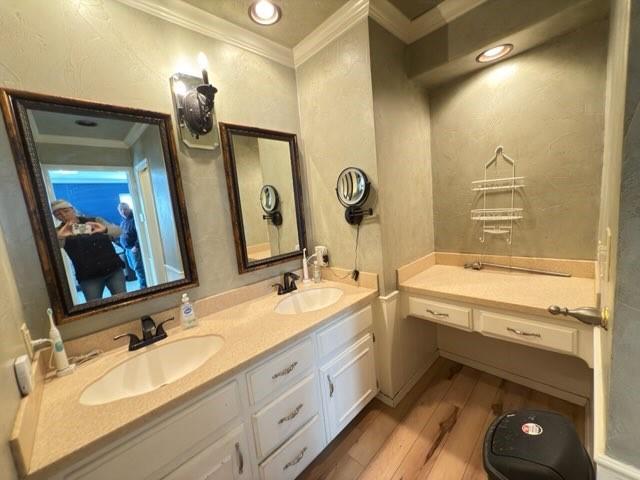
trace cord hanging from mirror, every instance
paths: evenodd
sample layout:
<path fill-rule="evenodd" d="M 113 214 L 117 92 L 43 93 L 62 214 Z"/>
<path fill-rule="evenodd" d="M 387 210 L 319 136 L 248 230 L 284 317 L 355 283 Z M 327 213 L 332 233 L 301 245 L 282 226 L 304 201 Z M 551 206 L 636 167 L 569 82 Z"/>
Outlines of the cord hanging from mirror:
<path fill-rule="evenodd" d="M 354 281 L 357 281 L 359 277 L 359 270 L 357 269 L 358 253 L 359 239 L 360 223 L 358 223 L 356 229 L 355 251 L 354 260 L 354 267 L 352 272 L 351 277 Z"/>

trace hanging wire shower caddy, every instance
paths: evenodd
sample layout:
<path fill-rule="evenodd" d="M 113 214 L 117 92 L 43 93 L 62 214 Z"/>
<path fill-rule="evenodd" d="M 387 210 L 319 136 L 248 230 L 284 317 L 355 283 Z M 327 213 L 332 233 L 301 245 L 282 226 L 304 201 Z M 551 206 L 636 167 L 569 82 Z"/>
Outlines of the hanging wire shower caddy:
<path fill-rule="evenodd" d="M 472 191 L 481 192 L 483 208 L 471 209 L 471 219 L 482 223 L 482 234 L 480 238 L 481 243 L 485 242 L 485 235 L 506 235 L 506 242 L 511 245 L 513 232 L 513 222 L 523 219 L 523 208 L 514 207 L 515 191 L 524 187 L 524 177 L 516 176 L 515 161 L 504 153 L 502 146 L 497 146 L 494 157 L 487 162 L 484 167 L 484 180 L 472 181 Z M 487 208 L 487 195 L 498 192 L 511 192 L 510 206 L 499 208 Z M 498 162 L 500 157 L 511 166 L 512 172 L 511 177 L 497 178 L 488 178 L 488 171 L 490 167 Z"/>

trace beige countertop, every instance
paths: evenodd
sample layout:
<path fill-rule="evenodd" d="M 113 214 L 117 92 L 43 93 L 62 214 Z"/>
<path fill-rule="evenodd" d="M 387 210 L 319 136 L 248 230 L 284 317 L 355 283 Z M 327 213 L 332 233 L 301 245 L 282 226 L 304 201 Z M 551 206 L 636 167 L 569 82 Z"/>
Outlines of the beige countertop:
<path fill-rule="evenodd" d="M 332 286 L 342 289 L 344 294 L 336 304 L 317 311 L 296 315 L 281 315 L 274 312 L 274 306 L 285 297 L 270 294 L 200 318 L 198 327 L 186 331 L 176 328 L 170 330 L 168 339 L 146 348 L 153 348 L 171 341 L 188 337 L 214 334 L 222 336 L 225 342 L 221 350 L 199 368 L 178 380 L 159 389 L 139 396 L 119 400 L 99 406 L 85 406 L 78 403 L 82 391 L 111 368 L 143 351 L 130 352 L 124 347 L 111 351 L 80 367 L 72 375 L 47 381 L 44 387 L 28 478 L 45 478 L 81 459 L 159 415 L 176 407 L 245 369 L 251 364 L 349 310 L 354 310 L 372 301 L 378 291 L 345 284 L 323 281 L 321 286 Z M 314 285 L 301 289 L 318 287 Z"/>
<path fill-rule="evenodd" d="M 536 274 L 485 269 L 478 271 L 464 268 L 460 266 L 434 265 L 398 284 L 401 291 L 420 294 L 520 312 L 551 317 L 547 311 L 547 307 L 554 304 L 571 308 L 596 305 L 595 282 L 594 278 L 570 277 L 566 278 Z"/>

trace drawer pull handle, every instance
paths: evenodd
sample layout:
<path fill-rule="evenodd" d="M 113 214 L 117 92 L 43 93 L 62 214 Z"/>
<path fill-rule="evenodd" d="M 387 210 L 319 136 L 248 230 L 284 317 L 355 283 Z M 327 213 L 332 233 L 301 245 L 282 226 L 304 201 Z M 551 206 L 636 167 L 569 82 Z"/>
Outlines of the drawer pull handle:
<path fill-rule="evenodd" d="M 303 404 L 301 403 L 290 413 L 284 417 L 281 418 L 278 422 L 279 425 L 284 423 L 293 419 L 299 414 L 303 407 Z"/>
<path fill-rule="evenodd" d="M 429 314 L 439 317 L 449 317 L 449 314 L 447 313 L 443 313 L 437 312 L 433 310 L 427 308 L 426 311 Z"/>
<path fill-rule="evenodd" d="M 541 334 L 538 333 L 528 332 L 523 331 L 509 327 L 506 327 L 508 331 L 521 336 L 541 338 Z"/>
<path fill-rule="evenodd" d="M 296 457 L 285 465 L 284 464 L 283 471 L 298 464 L 302 459 L 307 450 L 307 447 L 304 447 Z"/>
<path fill-rule="evenodd" d="M 244 474 L 243 473 L 244 467 L 244 459 L 240 446 L 240 445 L 238 441 L 235 445 L 236 453 L 237 451 L 238 461 L 239 466 L 238 469 L 240 475 Z"/>
<path fill-rule="evenodd" d="M 330 398 L 332 398 L 334 393 L 334 385 L 331 379 L 330 375 L 327 375 L 327 379 L 329 384 L 329 394 Z"/>
<path fill-rule="evenodd" d="M 298 364 L 299 363 L 295 360 L 292 364 L 280 371 L 274 374 L 272 377 L 273 381 L 279 377 L 287 375 L 293 371 Z"/>

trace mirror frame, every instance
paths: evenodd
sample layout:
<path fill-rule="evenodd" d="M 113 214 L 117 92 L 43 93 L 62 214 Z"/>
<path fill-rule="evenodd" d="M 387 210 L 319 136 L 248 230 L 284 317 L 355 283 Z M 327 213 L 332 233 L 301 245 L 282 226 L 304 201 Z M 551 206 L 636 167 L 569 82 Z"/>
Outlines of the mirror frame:
<path fill-rule="evenodd" d="M 10 89 L 0 89 L 0 105 L 23 194 L 51 305 L 57 325 L 63 324 L 86 317 L 198 286 L 198 278 L 179 167 L 173 127 L 170 114 L 149 111 L 94 102 Z M 35 144 L 26 112 L 28 108 L 37 108 L 63 113 L 76 112 L 85 115 L 148 123 L 159 127 L 178 239 L 186 278 L 124 294 L 116 298 L 101 299 L 74 306 L 66 279 L 66 274 L 52 217 Z"/>
<path fill-rule="evenodd" d="M 289 261 L 297 257 L 302 257 L 302 249 L 306 248 L 306 236 L 301 176 L 299 162 L 299 154 L 296 134 L 282 132 L 259 128 L 220 122 L 219 126 L 229 200 L 237 263 L 239 273 L 244 273 L 261 269 L 273 265 Z M 264 138 L 288 142 L 289 146 L 293 187 L 298 235 L 299 250 L 269 257 L 261 260 L 249 261 L 244 227 L 232 135 L 234 134 L 258 138 Z"/>

